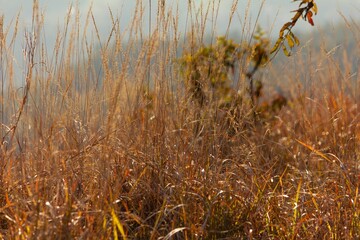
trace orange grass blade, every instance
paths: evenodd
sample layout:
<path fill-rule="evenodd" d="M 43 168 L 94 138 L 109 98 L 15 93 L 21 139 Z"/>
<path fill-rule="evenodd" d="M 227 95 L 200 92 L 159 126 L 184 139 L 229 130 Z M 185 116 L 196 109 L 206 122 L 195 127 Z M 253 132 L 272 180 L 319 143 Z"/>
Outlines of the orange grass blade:
<path fill-rule="evenodd" d="M 330 162 L 332 162 L 325 154 L 317 150 L 311 146 L 297 139 L 295 139 L 296 141 L 316 154 L 317 155 Z"/>
<path fill-rule="evenodd" d="M 117 230 L 119 231 L 122 237 L 122 239 L 126 240 L 127 239 L 123 226 L 120 222 L 120 221 L 116 215 L 114 209 L 111 209 L 111 212 L 113 224 L 114 229 L 113 230 L 114 235 L 114 239 L 118 239 Z"/>

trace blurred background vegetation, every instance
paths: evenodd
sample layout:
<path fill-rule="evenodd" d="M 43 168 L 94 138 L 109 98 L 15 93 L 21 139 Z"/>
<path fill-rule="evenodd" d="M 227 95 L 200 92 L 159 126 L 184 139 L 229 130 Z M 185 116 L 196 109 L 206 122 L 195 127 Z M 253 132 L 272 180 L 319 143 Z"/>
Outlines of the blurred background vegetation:
<path fill-rule="evenodd" d="M 301 44 L 292 50 L 290 57 L 269 54 L 282 24 L 289 21 L 298 4 L 289 1 L 284 21 L 274 27 L 258 24 L 256 16 L 284 17 L 272 8 L 269 14 L 264 1 L 231 2 L 224 24 L 216 24 L 216 18 L 223 15 L 220 1 L 204 1 L 200 9 L 197 1 L 190 1 L 185 13 L 167 7 L 168 1 L 151 1 L 153 9 L 149 9 L 148 1 L 134 1 L 130 19 L 124 28 L 121 15 L 109 8 L 106 12 L 109 22 L 105 34 L 96 7 L 82 11 L 82 3 L 72 5 L 63 16 L 64 24 L 50 31 L 46 26 L 54 21 L 38 1 L 32 1 L 32 13 L 23 29 L 20 18 L 4 16 L 0 21 L 1 135 L 0 164 L 0 235 L 6 239 L 287 239 L 360 239 L 359 176 L 360 137 L 359 110 L 359 24 L 355 18 L 340 13 L 341 23 L 331 23 L 323 28 L 317 27 L 317 16 L 313 17 L 316 29 L 312 32 L 305 31 L 311 25 L 300 23 L 293 29 Z M 331 5 L 318 3 L 319 16 Z M 231 31 L 232 24 L 237 25 L 238 32 Z M 47 39 L 54 33 L 54 41 Z"/>

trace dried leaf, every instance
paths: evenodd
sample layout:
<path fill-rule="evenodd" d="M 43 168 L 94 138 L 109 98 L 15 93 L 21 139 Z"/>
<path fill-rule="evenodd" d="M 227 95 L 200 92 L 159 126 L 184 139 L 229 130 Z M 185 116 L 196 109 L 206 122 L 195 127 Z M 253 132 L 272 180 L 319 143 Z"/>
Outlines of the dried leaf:
<path fill-rule="evenodd" d="M 295 15 L 292 19 L 294 23 L 295 22 L 302 16 L 302 12 L 304 11 L 300 10 L 302 11 L 297 10 Z"/>
<path fill-rule="evenodd" d="M 312 18 L 313 14 L 310 10 L 309 13 L 308 11 L 306 16 L 309 23 L 313 26 L 314 26 L 314 23 Z"/>
<path fill-rule="evenodd" d="M 304 4 L 308 3 L 310 0 L 304 0 L 299 4 L 299 8 L 300 7 Z"/>
<path fill-rule="evenodd" d="M 284 54 L 289 57 L 291 54 L 290 53 L 287 49 L 285 45 L 282 46 Z"/>
<path fill-rule="evenodd" d="M 289 33 L 293 39 L 296 45 L 299 46 L 300 42 L 298 38 L 293 34 L 294 33 L 290 31 Z"/>
<path fill-rule="evenodd" d="M 318 12 L 318 9 L 317 4 L 313 2 L 313 6 L 311 10 L 315 13 L 316 16 Z"/>
<path fill-rule="evenodd" d="M 284 24 L 279 33 L 279 37 L 283 37 L 284 33 L 284 32 L 286 29 L 290 29 L 289 28 L 292 24 L 292 22 L 288 22 Z"/>
<path fill-rule="evenodd" d="M 288 44 L 290 48 L 293 48 L 295 44 L 291 36 L 290 35 L 289 33 L 287 36 L 286 34 L 286 37 Z"/>
<path fill-rule="evenodd" d="M 276 42 L 270 52 L 270 54 L 271 54 L 277 51 L 279 48 L 283 40 L 283 38 L 281 37 L 279 38 L 278 38 L 277 42 Z"/>

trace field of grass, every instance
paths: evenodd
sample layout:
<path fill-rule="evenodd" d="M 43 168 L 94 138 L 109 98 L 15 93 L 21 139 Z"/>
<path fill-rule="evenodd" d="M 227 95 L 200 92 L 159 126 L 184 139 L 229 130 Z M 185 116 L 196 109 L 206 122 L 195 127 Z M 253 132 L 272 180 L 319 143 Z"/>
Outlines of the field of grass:
<path fill-rule="evenodd" d="M 100 42 L 96 23 L 90 10 L 85 27 L 81 25 L 76 11 L 66 17 L 67 23 L 59 33 L 53 50 L 49 50 L 43 28 L 46 18 L 35 0 L 33 10 L 32 29 L 22 32 L 15 20 L 7 27 L 0 22 L 1 133 L 0 166 L 0 237 L 6 239 L 360 239 L 359 167 L 360 153 L 360 87 L 359 82 L 360 26 L 350 20 L 346 25 L 355 43 L 351 56 L 346 52 L 346 41 L 335 48 L 327 46 L 325 41 L 315 48 L 304 39 L 285 63 L 275 63 L 278 56 L 249 75 L 254 66 L 254 31 L 243 27 L 241 40 L 233 39 L 236 53 L 241 48 L 247 54 L 241 55 L 230 67 L 215 58 L 201 58 L 203 62 L 190 60 L 201 50 L 206 37 L 204 23 L 208 20 L 213 33 L 217 7 L 214 0 L 199 13 L 189 5 L 187 32 L 179 32 L 178 12 L 166 9 L 160 0 L 156 20 L 152 22 L 150 34 L 143 33 L 144 11 L 139 5 L 126 32 L 120 30 L 118 18 L 113 17 L 113 30 L 105 42 Z M 23 41 L 23 59 L 14 59 L 17 46 L 14 39 L 19 38 Z M 214 47 L 214 56 L 227 56 L 224 49 Z M 256 89 L 263 91 L 257 93 L 249 90 L 251 78 Z M 94 31 L 93 39 L 83 32 Z M 270 45 L 261 45 L 269 52 Z M 20 66 L 24 66 L 21 73 L 17 72 Z M 261 80 L 263 88 L 257 87 Z"/>

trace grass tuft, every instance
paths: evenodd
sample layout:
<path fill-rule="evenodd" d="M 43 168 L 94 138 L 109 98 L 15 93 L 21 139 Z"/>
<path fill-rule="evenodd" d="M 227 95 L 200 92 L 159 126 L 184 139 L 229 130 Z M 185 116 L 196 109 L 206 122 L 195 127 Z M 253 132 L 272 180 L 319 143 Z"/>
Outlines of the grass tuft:
<path fill-rule="evenodd" d="M 84 25 L 80 21 L 80 12 L 72 5 L 51 51 L 47 44 L 44 29 L 46 18 L 38 2 L 34 0 L 31 30 L 20 31 L 18 19 L 6 27 L 0 17 L 1 138 L 0 155 L 0 237 L 9 239 L 236 239 L 360 239 L 359 170 L 360 143 L 358 63 L 346 50 L 346 42 L 334 47 L 325 42 L 293 47 L 293 55 L 284 64 L 279 58 L 268 63 L 268 38 L 250 27 L 248 9 L 245 15 L 240 40 L 232 39 L 229 30 L 224 38 L 216 35 L 216 22 L 221 2 L 210 1 L 199 10 L 195 1 L 189 1 L 185 33 L 181 30 L 178 4 L 158 0 L 156 15 L 145 32 L 145 4 L 138 0 L 131 24 L 124 30 L 120 30 L 119 19 L 109 10 L 112 29 L 108 36 L 100 36 L 99 28 L 90 8 Z M 14 65 L 18 37 L 24 42 L 24 56 Z M 358 25 L 346 21 L 355 42 L 350 44 L 359 45 Z M 233 1 L 229 19 L 229 28 L 236 20 L 238 1 Z M 210 38 L 205 37 L 210 28 Z M 19 66 L 23 74 L 17 74 Z"/>

